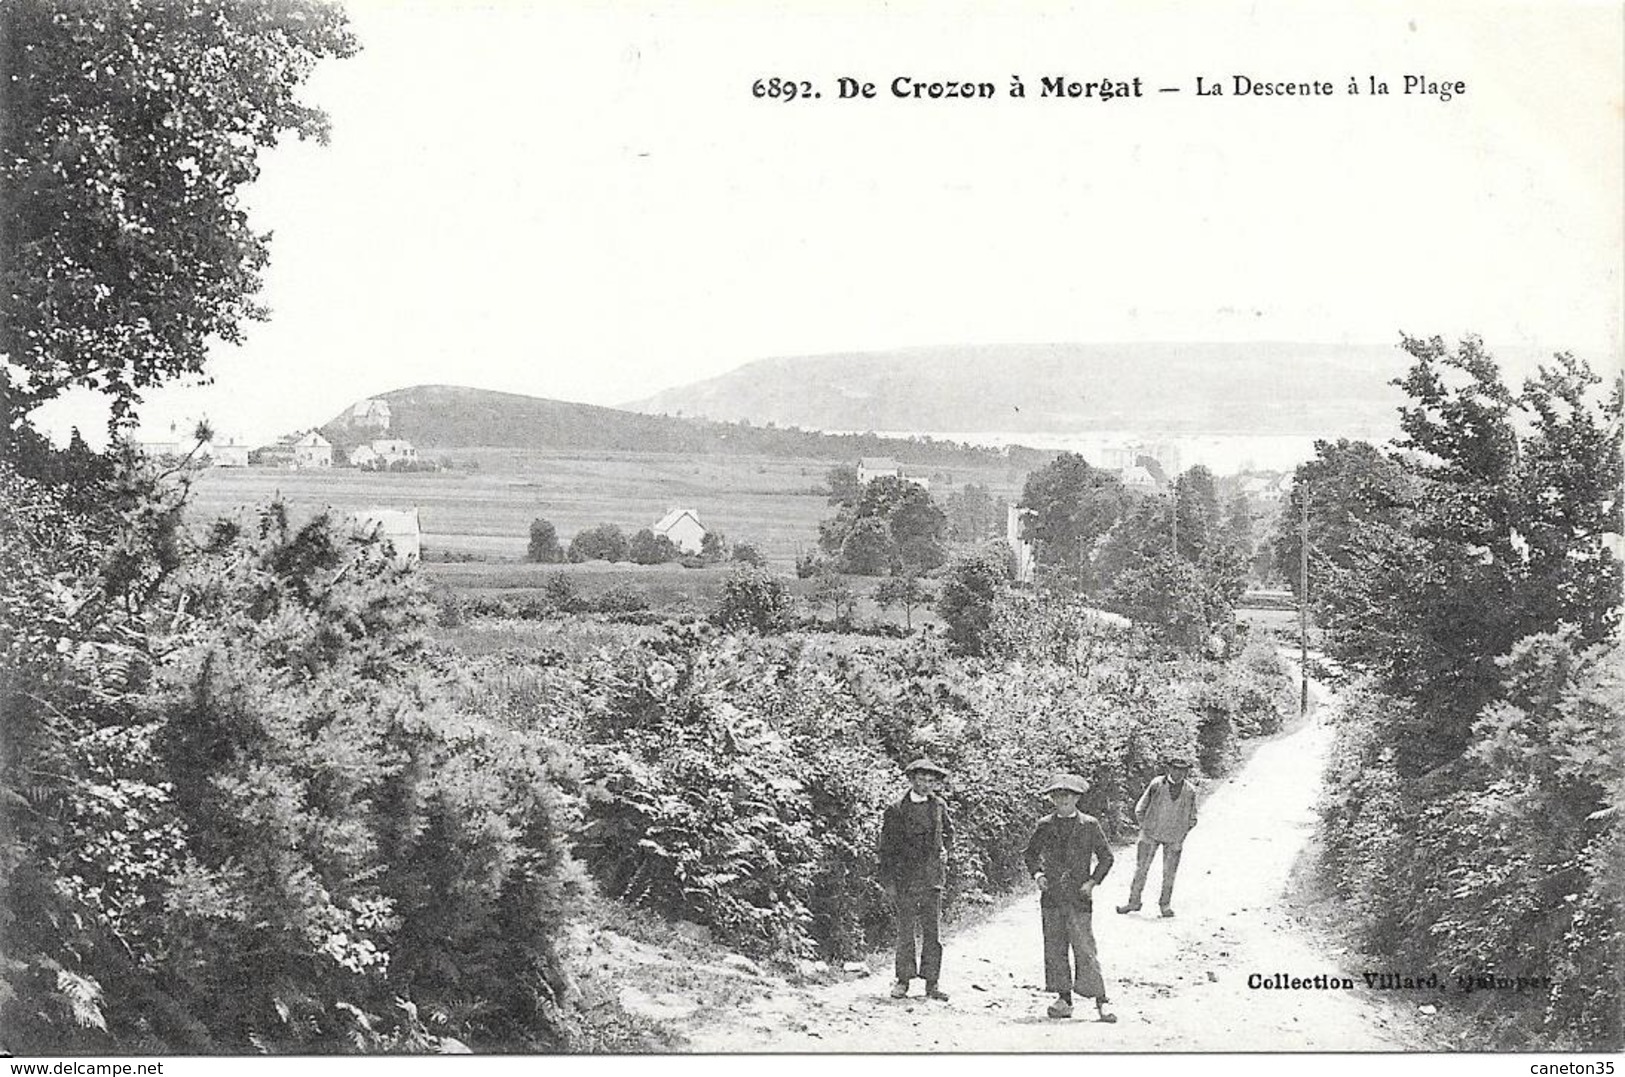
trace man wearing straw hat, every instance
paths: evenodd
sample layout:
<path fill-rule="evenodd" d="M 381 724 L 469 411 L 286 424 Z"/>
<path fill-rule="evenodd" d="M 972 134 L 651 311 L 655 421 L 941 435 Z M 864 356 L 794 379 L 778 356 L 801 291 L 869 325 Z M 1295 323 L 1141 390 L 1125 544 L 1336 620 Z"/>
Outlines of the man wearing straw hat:
<path fill-rule="evenodd" d="M 879 849 L 879 878 L 894 906 L 896 925 L 895 981 L 890 994 L 895 998 L 906 997 L 912 979 L 924 978 L 926 998 L 941 1001 L 949 996 L 939 988 L 942 953 L 940 938 L 940 914 L 947 854 L 953 843 L 953 823 L 938 790 L 948 772 L 924 757 L 909 764 L 905 771 L 910 781 L 910 790 L 900 801 L 889 806 L 883 815 Z M 916 933 L 920 935 L 918 958 L 916 962 Z"/>
<path fill-rule="evenodd" d="M 1112 867 L 1113 857 L 1099 820 L 1078 810 L 1079 798 L 1090 788 L 1086 780 L 1074 774 L 1059 774 L 1044 788 L 1055 811 L 1041 819 L 1024 852 L 1025 865 L 1039 886 L 1046 986 L 1058 996 L 1046 1011 L 1051 1018 L 1070 1018 L 1074 993 L 1095 999 L 1098 1021 L 1115 1023 L 1116 1017 L 1107 1010 L 1108 998 L 1092 932 L 1092 893 Z"/>

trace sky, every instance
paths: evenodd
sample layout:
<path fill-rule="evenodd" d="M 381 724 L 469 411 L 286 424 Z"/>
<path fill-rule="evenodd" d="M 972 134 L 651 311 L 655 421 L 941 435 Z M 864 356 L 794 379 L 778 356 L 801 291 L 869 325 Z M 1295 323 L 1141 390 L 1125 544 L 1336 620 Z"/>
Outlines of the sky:
<path fill-rule="evenodd" d="M 1251 340 L 1384 343 L 1412 334 L 1481 334 L 1492 345 L 1574 350 L 1598 363 L 1621 362 L 1624 29 L 1618 4 L 1240 2 L 1005 4 L 427 2 L 354 0 L 346 6 L 363 51 L 320 68 L 303 96 L 331 115 L 332 143 L 279 146 L 246 199 L 256 226 L 274 233 L 262 297 L 274 314 L 241 345 L 214 348 L 210 384 L 149 393 L 143 435 L 206 414 L 221 433 L 255 441 L 323 422 L 358 398 L 420 383 L 453 383 L 612 406 L 766 357 L 965 343 Z M 1231 90 L 1236 74 L 1262 80 L 1330 80 L 1338 94 L 1314 98 L 1196 97 L 1195 77 Z M 1115 101 L 1038 99 L 1042 77 L 1144 81 L 1147 98 Z M 902 101 L 888 93 L 892 78 L 995 82 L 996 100 Z M 104 409 L 73 397 L 37 416 L 48 428 L 99 427 Z M 810 79 L 824 98 L 787 102 L 752 97 L 756 78 Z M 1468 83 L 1454 100 L 1401 92 L 1404 75 Z M 836 100 L 838 76 L 877 83 L 874 100 Z M 1374 74 L 1391 86 L 1387 97 L 1345 93 Z M 1021 75 L 1029 97 L 1007 97 L 1012 75 Z"/>

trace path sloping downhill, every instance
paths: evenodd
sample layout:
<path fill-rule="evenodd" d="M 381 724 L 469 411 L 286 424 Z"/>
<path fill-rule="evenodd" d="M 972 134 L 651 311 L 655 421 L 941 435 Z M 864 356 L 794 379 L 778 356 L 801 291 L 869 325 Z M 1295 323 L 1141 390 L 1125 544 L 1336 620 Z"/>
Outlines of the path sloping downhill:
<path fill-rule="evenodd" d="M 1400 1010 L 1358 982 L 1354 990 L 1253 990 L 1246 985 L 1251 974 L 1307 977 L 1347 972 L 1296 924 L 1284 903 L 1294 863 L 1312 836 L 1314 805 L 1331 730 L 1320 720 L 1258 745 L 1250 761 L 1204 799 L 1199 825 L 1188 840 L 1175 894 L 1176 918 L 1161 919 L 1152 900 L 1144 912 L 1119 916 L 1112 907 L 1124 901 L 1133 868 L 1133 847 L 1119 850 L 1114 870 L 1096 894 L 1095 932 L 1118 1023 L 1095 1023 L 1091 1004 L 1080 999 L 1076 1017 L 1063 1021 L 1046 1018 L 1036 892 L 1017 899 L 991 918 L 946 939 L 944 986 L 952 995 L 945 1003 L 917 998 L 891 1000 L 885 972 L 837 984 L 777 990 L 708 1024 L 686 1030 L 691 1051 L 749 1051 L 1394 1051 L 1426 1046 Z M 1154 896 L 1161 866 L 1159 858 L 1146 892 Z"/>

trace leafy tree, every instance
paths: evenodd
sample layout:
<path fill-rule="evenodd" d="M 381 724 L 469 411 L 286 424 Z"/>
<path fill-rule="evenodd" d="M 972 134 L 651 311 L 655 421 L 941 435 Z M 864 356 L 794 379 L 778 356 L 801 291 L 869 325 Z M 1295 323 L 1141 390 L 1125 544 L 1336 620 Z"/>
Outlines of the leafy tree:
<path fill-rule="evenodd" d="M 659 564 L 674 560 L 681 556 L 681 550 L 665 535 L 656 535 L 651 528 L 644 528 L 634 533 L 628 541 L 626 555 L 628 559 L 635 563 L 645 565 Z"/>
<path fill-rule="evenodd" d="M 568 549 L 568 559 L 572 562 L 603 560 L 613 562 L 626 561 L 628 554 L 628 547 L 625 535 L 616 524 L 604 523 L 577 533 L 572 539 Z"/>
<path fill-rule="evenodd" d="M 1324 564 L 1315 609 L 1328 628 L 1327 647 L 1344 663 L 1378 675 L 1385 690 L 1416 703 L 1417 727 L 1401 738 L 1407 774 L 1430 769 L 1465 749 L 1474 717 L 1500 693 L 1497 661 L 1520 639 L 1567 624 L 1576 627 L 1580 646 L 1597 643 L 1618 628 L 1622 565 L 1605 545 L 1605 535 L 1625 529 L 1621 504 L 1621 380 L 1617 376 L 1598 400 L 1599 377 L 1575 357 L 1562 353 L 1515 393 L 1503 384 L 1493 359 L 1474 336 L 1449 349 L 1441 339 L 1405 338 L 1402 345 L 1415 363 L 1399 384 L 1412 399 L 1400 414 L 1404 435 L 1385 465 L 1372 464 L 1370 450 L 1351 450 L 1359 467 L 1333 468 L 1333 455 L 1323 451 L 1319 469 L 1300 469 L 1300 483 L 1309 495 L 1313 543 L 1318 505 L 1335 538 L 1341 528 L 1351 532 L 1346 549 L 1313 546 L 1310 566 Z M 1293 552 L 1284 517 L 1277 551 Z"/>
<path fill-rule="evenodd" d="M 1036 544 L 1039 561 L 1060 570 L 1086 591 L 1094 587 L 1093 558 L 1094 545 L 1122 517 L 1127 497 L 1116 475 L 1091 466 L 1079 454 L 1062 452 L 1053 462 L 1027 476 L 1019 506 L 1031 513 L 1025 520 L 1025 535 Z"/>
<path fill-rule="evenodd" d="M 735 569 L 724 583 L 715 619 L 720 626 L 727 629 L 747 629 L 762 633 L 774 632 L 782 627 L 790 612 L 790 597 L 788 585 L 783 579 L 763 568 L 742 564 Z"/>
<path fill-rule="evenodd" d="M 707 531 L 701 541 L 700 559 L 708 563 L 715 563 L 725 560 L 728 555 L 728 542 L 725 535 L 719 531 Z"/>
<path fill-rule="evenodd" d="M 901 564 L 917 572 L 940 566 L 945 556 L 942 543 L 948 525 L 944 514 L 925 488 L 894 476 L 882 476 L 864 484 L 855 505 L 843 505 L 837 515 L 820 523 L 819 544 L 824 551 L 838 560 L 843 571 L 861 575 L 880 575 Z"/>
<path fill-rule="evenodd" d="M 564 560 L 564 551 L 559 541 L 556 529 L 551 522 L 537 517 L 530 525 L 527 553 L 527 561 L 535 563 L 554 563 Z"/>
<path fill-rule="evenodd" d="M 1005 520 L 1001 502 L 996 502 L 985 485 L 969 483 L 948 498 L 945 511 L 949 521 L 949 535 L 955 542 L 974 543 L 998 537 L 1002 532 Z"/>
<path fill-rule="evenodd" d="M 1195 465 L 1179 476 L 1175 483 L 1175 498 L 1178 514 L 1179 555 L 1189 561 L 1200 562 L 1213 555 L 1219 544 L 1226 540 L 1222 532 L 1219 504 L 1213 477 L 1205 466 Z"/>
<path fill-rule="evenodd" d="M 856 575 L 877 576 L 886 573 L 891 564 L 895 549 L 890 530 L 880 516 L 867 516 L 855 520 L 841 545 L 839 562 L 841 569 Z"/>
<path fill-rule="evenodd" d="M 1224 637 L 1233 625 L 1235 607 L 1245 591 L 1248 564 L 1245 555 L 1221 521 L 1211 475 L 1198 465 L 1180 476 L 1175 485 L 1175 498 L 1141 498 L 1101 544 L 1097 560 L 1097 586 L 1105 606 L 1151 628 L 1154 636 L 1166 646 L 1189 653 L 1202 649 L 1216 635 Z M 1174 544 L 1177 517 L 1179 538 L 1177 553 Z"/>
<path fill-rule="evenodd" d="M 734 544 L 731 555 L 731 559 L 736 562 L 760 567 L 766 564 L 765 559 L 754 544 L 741 541 Z"/>
<path fill-rule="evenodd" d="M 912 611 L 931 602 L 934 597 L 929 585 L 917 575 L 910 573 L 888 577 L 876 589 L 874 599 L 883 609 L 899 605 L 905 610 L 905 626 L 912 630 Z"/>
<path fill-rule="evenodd" d="M 985 651 L 989 629 L 993 622 L 996 602 L 1010 576 L 1009 551 L 998 544 L 988 544 L 954 559 L 946 571 L 937 600 L 936 610 L 946 623 L 948 640 L 956 652 L 967 655 L 981 655 Z"/>
<path fill-rule="evenodd" d="M 61 4 L 42 0 L 11 0 L 0 7 L 5 76 L 0 82 L 0 352 L 0 403 L 9 437 L 27 412 L 74 386 L 108 395 L 116 423 L 128 420 L 144 389 L 174 378 L 203 373 L 209 340 L 241 341 L 241 323 L 267 316 L 254 300 L 267 259 L 268 235 L 253 232 L 240 201 L 242 188 L 258 176 L 258 154 L 288 132 L 325 141 L 327 118 L 295 97 L 320 58 L 350 56 L 357 48 L 339 8 L 310 0 L 283 0 L 274 4 L 229 0 L 202 14 L 184 5 Z"/>
<path fill-rule="evenodd" d="M 841 626 L 850 626 L 857 603 L 857 595 L 847 581 L 840 573 L 827 568 L 815 577 L 813 587 L 809 595 L 815 607 L 829 606 L 834 620 Z"/>
<path fill-rule="evenodd" d="M 831 468 L 827 474 L 826 481 L 829 489 L 828 503 L 833 506 L 847 508 L 855 508 L 862 494 L 862 485 L 859 480 L 857 469 L 851 465 L 842 464 Z"/>

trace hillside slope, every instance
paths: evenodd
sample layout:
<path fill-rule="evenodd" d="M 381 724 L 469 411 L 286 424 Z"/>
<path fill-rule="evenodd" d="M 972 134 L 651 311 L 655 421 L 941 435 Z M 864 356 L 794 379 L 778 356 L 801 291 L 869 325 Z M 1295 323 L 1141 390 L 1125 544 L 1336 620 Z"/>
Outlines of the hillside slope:
<path fill-rule="evenodd" d="M 422 452 L 479 446 L 562 451 L 625 451 L 694 454 L 748 454 L 826 459 L 854 459 L 861 455 L 885 455 L 920 464 L 983 465 L 996 462 L 1035 467 L 1053 455 L 1019 448 L 1006 452 L 925 440 L 882 438 L 872 435 L 831 435 L 818 432 L 642 414 L 610 408 L 458 386 L 426 385 L 396 390 L 376 397 L 390 405 L 389 437 L 409 439 Z M 324 435 L 342 449 L 379 435 L 352 426 L 348 408 L 322 426 Z"/>
<path fill-rule="evenodd" d="M 1406 370 L 1405 356 L 1396 346 L 1300 344 L 1135 344 L 959 346 L 760 360 L 715 378 L 667 390 L 625 406 L 636 411 L 794 424 L 834 430 L 919 430 L 965 432 L 1081 432 L 1095 430 L 1370 436 L 1389 432 L 1401 394 L 1387 383 Z"/>

